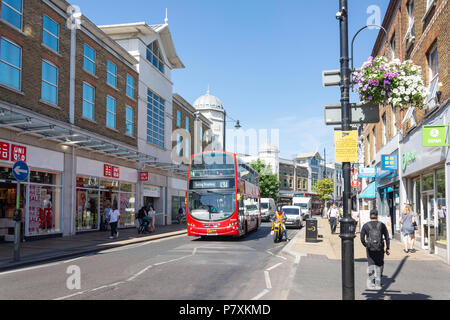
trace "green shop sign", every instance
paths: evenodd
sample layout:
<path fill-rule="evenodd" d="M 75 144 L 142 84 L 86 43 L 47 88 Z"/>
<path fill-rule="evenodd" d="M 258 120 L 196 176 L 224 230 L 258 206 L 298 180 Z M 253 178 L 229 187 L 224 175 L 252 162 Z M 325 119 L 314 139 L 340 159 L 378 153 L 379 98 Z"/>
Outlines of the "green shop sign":
<path fill-rule="evenodd" d="M 415 161 L 416 159 L 416 152 L 414 151 L 412 152 L 407 152 L 402 154 L 402 167 L 403 171 L 405 171 L 408 165 Z"/>
<path fill-rule="evenodd" d="M 447 129 L 450 125 L 426 125 L 428 126 L 423 126 L 423 146 L 426 147 L 437 147 L 450 146 L 450 145 L 446 143 L 447 131 Z"/>

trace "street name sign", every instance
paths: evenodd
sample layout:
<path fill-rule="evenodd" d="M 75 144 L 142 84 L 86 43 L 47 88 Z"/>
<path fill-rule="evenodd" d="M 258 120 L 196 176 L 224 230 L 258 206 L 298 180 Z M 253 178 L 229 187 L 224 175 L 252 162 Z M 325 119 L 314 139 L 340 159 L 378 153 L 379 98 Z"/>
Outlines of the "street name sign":
<path fill-rule="evenodd" d="M 12 171 L 13 171 L 13 176 L 19 181 L 24 181 L 28 178 L 29 172 L 29 168 L 27 164 L 25 162 L 21 161 L 18 161 L 14 163 Z"/>
<path fill-rule="evenodd" d="M 357 131 L 335 131 L 334 135 L 335 145 L 335 162 L 348 162 L 352 163 L 358 162 L 358 147 L 357 142 L 358 136 Z"/>
<path fill-rule="evenodd" d="M 379 106 L 372 103 L 360 103 L 354 104 L 354 102 L 351 106 L 351 124 L 377 123 L 380 121 L 379 112 Z M 325 121 L 326 125 L 342 125 L 342 108 L 340 104 L 332 104 L 330 105 L 325 105 Z"/>
<path fill-rule="evenodd" d="M 423 146 L 426 147 L 435 147 L 450 146 L 450 145 L 446 143 L 447 133 L 447 129 L 450 125 L 427 125 L 422 127 L 423 131 L 422 129 L 423 135 Z"/>

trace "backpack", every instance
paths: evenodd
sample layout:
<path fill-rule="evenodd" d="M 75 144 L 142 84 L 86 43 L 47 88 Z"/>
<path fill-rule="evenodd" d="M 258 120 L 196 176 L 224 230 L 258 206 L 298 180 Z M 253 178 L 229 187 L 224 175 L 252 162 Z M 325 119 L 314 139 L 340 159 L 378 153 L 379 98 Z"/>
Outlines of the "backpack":
<path fill-rule="evenodd" d="M 139 219 L 143 219 L 145 215 L 144 209 L 142 207 L 138 212 L 137 218 Z"/>
<path fill-rule="evenodd" d="M 384 242 L 383 242 L 381 230 L 382 224 L 381 222 L 378 222 L 376 226 L 375 226 L 371 223 L 368 224 L 369 232 L 368 231 L 367 248 L 371 251 L 382 251 L 384 248 Z"/>

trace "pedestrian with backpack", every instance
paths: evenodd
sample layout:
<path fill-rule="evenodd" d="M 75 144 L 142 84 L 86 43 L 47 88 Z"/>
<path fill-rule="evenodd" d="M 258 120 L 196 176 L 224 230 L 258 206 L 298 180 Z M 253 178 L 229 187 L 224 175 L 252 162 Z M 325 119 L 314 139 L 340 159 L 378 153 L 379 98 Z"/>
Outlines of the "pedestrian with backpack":
<path fill-rule="evenodd" d="M 384 254 L 390 255 L 390 237 L 386 225 L 378 220 L 378 211 L 373 209 L 370 213 L 370 221 L 363 226 L 360 234 L 362 243 L 366 248 L 368 263 L 368 271 L 367 289 L 381 290 L 381 282 L 384 266 Z"/>

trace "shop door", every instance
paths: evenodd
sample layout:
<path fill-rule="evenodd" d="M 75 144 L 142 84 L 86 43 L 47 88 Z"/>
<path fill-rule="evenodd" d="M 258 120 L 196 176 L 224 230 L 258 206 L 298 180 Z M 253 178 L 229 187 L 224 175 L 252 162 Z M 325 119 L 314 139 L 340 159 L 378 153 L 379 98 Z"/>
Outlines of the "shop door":
<path fill-rule="evenodd" d="M 435 203 L 434 192 L 427 192 L 422 195 L 423 216 L 421 225 L 423 237 L 422 238 L 422 244 L 424 249 L 429 249 L 430 254 L 435 252 Z"/>

